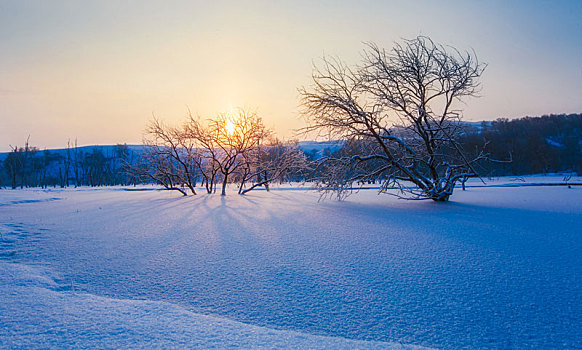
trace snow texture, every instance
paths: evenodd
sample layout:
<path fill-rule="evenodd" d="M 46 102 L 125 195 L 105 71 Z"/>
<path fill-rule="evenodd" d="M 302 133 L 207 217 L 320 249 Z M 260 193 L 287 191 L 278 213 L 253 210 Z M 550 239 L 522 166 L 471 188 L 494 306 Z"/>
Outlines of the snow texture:
<path fill-rule="evenodd" d="M 333 348 L 360 349 L 420 349 L 420 347 L 353 340 L 304 334 L 296 332 L 275 330 L 243 324 L 221 318 L 193 313 L 171 303 L 139 300 L 120 300 L 71 291 L 73 286 L 59 285 L 41 269 L 19 264 L 2 263 L 0 265 L 0 290 L 2 294 L 0 344 L 4 348 L 130 348 L 134 347 L 161 348 L 285 348 L 291 347 L 317 349 Z"/>
<path fill-rule="evenodd" d="M 485 187 L 456 192 L 451 203 L 410 202 L 364 190 L 341 202 L 330 200 L 320 202 L 316 192 L 295 190 L 250 193 L 244 196 L 199 195 L 191 198 L 164 191 L 127 191 L 117 188 L 90 190 L 2 190 L 0 196 L 0 347 L 102 347 L 382 348 L 411 349 L 414 345 L 441 348 L 582 348 L 582 187 Z"/>

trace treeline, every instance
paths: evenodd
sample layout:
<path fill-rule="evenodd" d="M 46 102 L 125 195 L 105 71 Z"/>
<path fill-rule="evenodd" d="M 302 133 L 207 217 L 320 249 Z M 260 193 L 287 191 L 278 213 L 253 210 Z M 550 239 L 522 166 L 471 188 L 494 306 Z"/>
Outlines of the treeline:
<path fill-rule="evenodd" d="M 305 153 L 299 149 L 297 142 L 284 142 L 275 138 L 273 132 L 264 126 L 261 118 L 254 113 L 239 109 L 235 115 L 223 114 L 203 122 L 191 116 L 180 125 L 170 126 L 157 119 L 152 120 L 144 135 L 144 145 L 132 149 L 126 145 L 79 147 L 68 144 L 65 150 L 42 151 L 26 142 L 23 147 L 13 147 L 0 164 L 0 186 L 10 188 L 42 187 L 99 186 L 148 184 L 158 184 L 169 190 L 175 190 L 185 195 L 197 193 L 197 187 L 201 187 L 208 193 L 215 193 L 220 186 L 220 194 L 225 195 L 227 184 L 235 184 L 240 195 L 260 187 L 268 190 L 272 182 L 306 181 L 310 163 Z"/>
<path fill-rule="evenodd" d="M 509 120 L 503 117 L 492 122 L 482 122 L 479 127 L 472 128 L 458 139 L 465 149 L 472 157 L 482 151 L 487 154 L 491 161 L 480 162 L 478 171 L 483 176 L 498 176 L 536 174 L 566 172 L 574 172 L 582 176 L 582 114 L 561 114 L 557 115 L 546 115 L 539 117 L 528 117 Z"/>
<path fill-rule="evenodd" d="M 39 187 L 43 188 L 52 187 L 61 187 L 129 185 L 136 183 L 136 179 L 126 171 L 126 164 L 132 162 L 135 155 L 126 145 L 118 145 L 106 148 L 109 152 L 104 151 L 104 147 L 79 147 L 68 142 L 66 149 L 58 150 L 40 150 L 36 147 L 30 145 L 28 139 L 23 147 L 14 146 L 6 156 L 0 165 L 0 186 L 14 188 Z"/>
<path fill-rule="evenodd" d="M 146 132 L 146 145 L 133 149 L 127 145 L 79 147 L 69 142 L 64 150 L 41 150 L 25 142 L 24 147 L 16 146 L 0 160 L 0 187 L 8 188 L 130 185 L 156 183 L 184 193 L 200 185 L 209 193 L 215 192 L 218 184 L 224 187 L 229 183 L 236 183 L 240 193 L 259 187 L 268 188 L 270 182 L 302 181 L 314 179 L 327 168 L 318 165 L 321 159 L 334 154 L 341 156 L 352 148 L 354 144 L 330 143 L 327 149 L 303 151 L 297 143 L 282 142 L 274 138 L 254 114 L 236 118 L 220 117 L 204 126 L 193 117 L 179 127 L 168 127 L 154 120 Z M 487 159 L 478 163 L 477 170 L 481 176 L 499 176 L 570 172 L 582 175 L 582 114 L 560 114 L 509 120 L 504 118 L 467 127 L 457 140 L 470 158 L 477 158 L 479 154 L 487 154 Z"/>

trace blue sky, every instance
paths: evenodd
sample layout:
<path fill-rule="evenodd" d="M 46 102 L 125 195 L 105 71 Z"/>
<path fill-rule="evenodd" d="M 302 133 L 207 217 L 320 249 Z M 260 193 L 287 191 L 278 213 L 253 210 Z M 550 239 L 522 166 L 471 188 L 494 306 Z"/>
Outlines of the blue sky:
<path fill-rule="evenodd" d="M 582 113 L 582 1 L 295 1 L 291 2 L 253 1 L 14 1 L 0 0 L 0 111 L 0 150 L 8 150 L 10 145 L 22 145 L 29 134 L 34 145 L 51 148 L 65 146 L 68 139 L 78 139 L 80 144 L 139 143 L 145 126 L 153 113 L 170 122 L 180 122 L 187 112 L 186 106 L 202 116 L 208 116 L 240 106 L 256 109 L 280 136 L 288 137 L 303 123 L 298 114 L 298 87 L 310 84 L 312 61 L 323 55 L 337 55 L 349 63 L 357 63 L 364 41 L 372 41 L 386 48 L 402 38 L 426 35 L 436 41 L 462 50 L 473 49 L 481 61 L 489 64 L 482 78 L 481 98 L 467 100 L 463 109 L 466 120 L 488 120 L 504 117 L 534 116 L 550 113 Z"/>

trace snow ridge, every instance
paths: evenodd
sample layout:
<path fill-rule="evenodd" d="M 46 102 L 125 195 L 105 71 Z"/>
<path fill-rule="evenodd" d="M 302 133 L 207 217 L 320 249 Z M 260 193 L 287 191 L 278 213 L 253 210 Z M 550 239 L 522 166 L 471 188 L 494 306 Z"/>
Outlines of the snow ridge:
<path fill-rule="evenodd" d="M 4 301 L 0 304 L 0 348 L 34 348 L 40 346 L 44 348 L 166 348 L 170 347 L 189 348 L 237 348 L 358 349 L 425 349 L 423 347 L 391 343 L 360 341 L 336 337 L 319 336 L 290 331 L 275 330 L 246 324 L 218 317 L 193 313 L 179 306 L 166 302 L 142 300 L 126 300 L 110 298 L 75 292 L 74 287 L 57 283 L 49 269 L 39 267 L 0 261 L 0 293 Z"/>

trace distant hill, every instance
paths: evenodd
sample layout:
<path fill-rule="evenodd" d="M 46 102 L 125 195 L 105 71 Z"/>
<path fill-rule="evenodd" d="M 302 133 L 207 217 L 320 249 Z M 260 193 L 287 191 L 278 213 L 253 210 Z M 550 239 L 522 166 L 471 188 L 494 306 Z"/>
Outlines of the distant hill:
<path fill-rule="evenodd" d="M 150 180 L 133 176 L 127 172 L 127 164 L 135 165 L 141 153 L 145 152 L 146 146 L 142 145 L 94 145 L 70 148 L 39 150 L 33 148 L 33 152 L 6 152 L 0 153 L 0 186 L 20 187 L 67 186 L 93 186 L 126 185 L 140 183 Z M 310 160 L 316 160 L 339 149 L 342 145 L 342 141 L 321 142 L 310 141 L 300 143 L 299 146 Z"/>
<path fill-rule="evenodd" d="M 101 151 L 104 155 L 109 157 L 115 155 L 116 149 L 120 146 L 116 145 L 91 145 L 87 146 L 80 146 L 76 148 L 80 153 L 92 153 L 95 151 Z M 65 157 L 67 153 L 67 148 L 59 148 L 55 149 L 38 149 L 36 153 L 41 153 L 46 150 L 53 154 L 58 155 Z M 138 153 L 144 150 L 144 145 L 122 145 L 126 146 L 129 151 Z M 4 160 L 10 152 L 0 152 L 0 161 Z M 72 147 L 69 151 L 73 149 Z"/>
<path fill-rule="evenodd" d="M 340 140 L 338 141 L 321 141 L 323 142 L 315 141 L 305 141 L 299 142 L 299 147 L 302 151 L 306 153 L 309 158 L 315 160 L 319 159 L 327 154 L 333 153 L 340 149 L 345 142 Z"/>
<path fill-rule="evenodd" d="M 316 159 L 320 158 L 324 153 L 329 152 L 333 153 L 339 149 L 343 143 L 343 141 L 301 141 L 299 144 L 299 148 L 307 154 L 314 154 Z M 77 151 L 82 154 L 89 154 L 95 152 L 101 152 L 105 157 L 113 157 L 120 145 L 90 145 L 88 146 L 83 146 L 77 147 Z M 128 151 L 138 154 L 144 151 L 145 145 L 121 145 L 127 148 Z M 60 148 L 56 149 L 48 149 L 46 150 L 55 155 L 59 155 L 65 157 L 67 153 L 67 148 Z M 0 152 L 0 162 L 4 160 L 10 152 Z M 45 151 L 45 149 L 40 149 L 36 152 L 41 153 Z"/>

